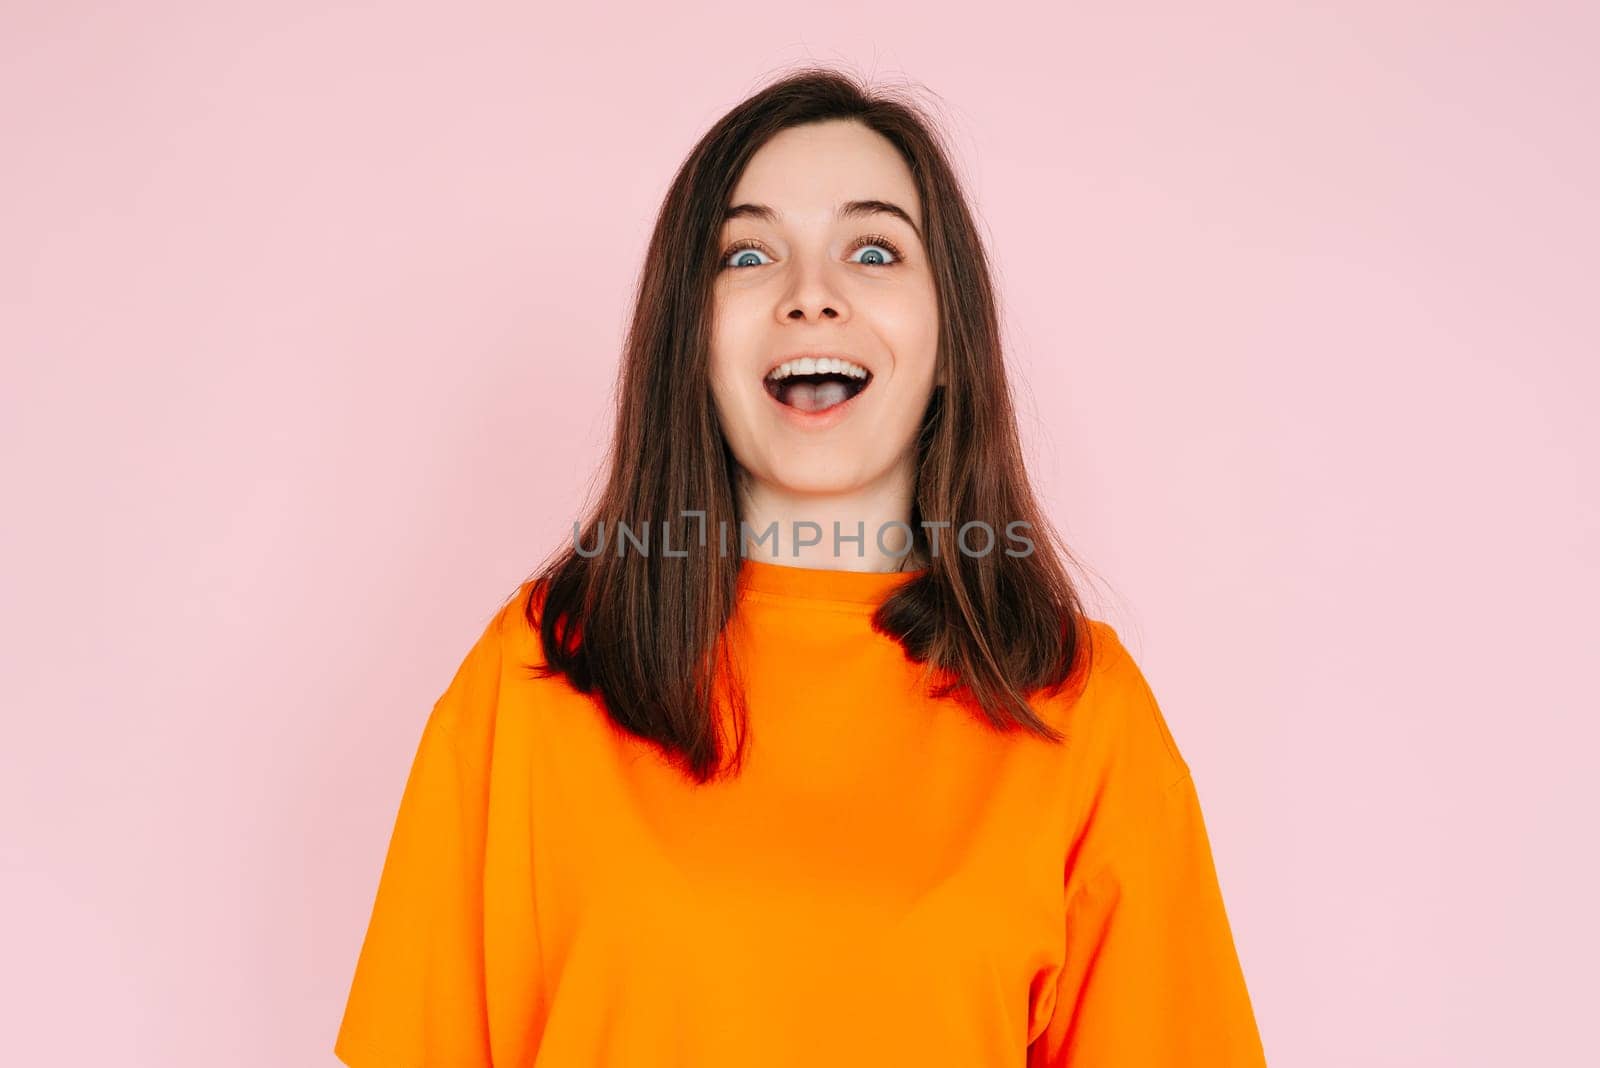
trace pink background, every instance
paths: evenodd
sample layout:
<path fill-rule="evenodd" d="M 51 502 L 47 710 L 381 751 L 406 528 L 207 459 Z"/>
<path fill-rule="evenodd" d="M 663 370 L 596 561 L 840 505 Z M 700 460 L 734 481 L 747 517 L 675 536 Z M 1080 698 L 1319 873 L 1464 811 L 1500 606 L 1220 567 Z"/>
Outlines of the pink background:
<path fill-rule="evenodd" d="M 1594 830 L 1597 344 L 1600 18 L 1590 4 L 1347 4 L 1321 12 L 1268 3 L 1071 5 L 1045 23 L 1029 8 L 818 3 L 761 13 L 746 5 L 639 5 L 624 14 L 505 4 L 9 4 L 0 18 L 0 458 L 4 472 L 4 979 L 10 1064 L 327 1065 L 406 771 L 426 714 L 494 605 L 570 528 L 607 438 L 611 381 L 647 230 L 674 166 L 714 117 L 797 60 L 814 59 L 925 84 L 954 139 L 996 260 L 1033 469 L 1055 517 L 1099 579 L 1087 591 L 1143 665 L 1194 770 L 1269 1060 L 1280 1066 L 1572 1064 L 1592 1054 L 1596 951 Z"/>

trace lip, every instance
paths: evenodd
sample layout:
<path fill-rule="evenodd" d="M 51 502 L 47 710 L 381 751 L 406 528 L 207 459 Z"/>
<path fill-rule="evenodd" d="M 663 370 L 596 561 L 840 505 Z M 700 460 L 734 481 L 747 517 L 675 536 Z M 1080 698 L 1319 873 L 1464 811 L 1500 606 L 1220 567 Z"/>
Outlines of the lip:
<path fill-rule="evenodd" d="M 876 372 L 864 362 L 851 354 L 833 351 L 804 351 L 783 355 L 772 361 L 765 369 L 758 384 L 762 393 L 790 426 L 807 431 L 818 431 L 827 429 L 846 419 L 855 409 L 859 401 L 869 390 L 876 377 Z M 848 399 L 820 412 L 805 412 L 782 403 L 767 390 L 765 381 L 772 371 L 785 362 L 806 357 L 815 359 L 832 358 L 845 360 L 866 369 L 869 377 L 865 386 Z"/>

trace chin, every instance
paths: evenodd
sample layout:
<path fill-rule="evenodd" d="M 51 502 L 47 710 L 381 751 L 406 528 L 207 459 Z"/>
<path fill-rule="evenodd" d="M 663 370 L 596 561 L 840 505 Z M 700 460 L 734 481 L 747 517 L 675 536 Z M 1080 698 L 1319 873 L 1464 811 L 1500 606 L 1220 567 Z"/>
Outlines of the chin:
<path fill-rule="evenodd" d="M 801 495 L 835 495 L 849 493 L 859 488 L 859 482 L 854 479 L 841 477 L 837 468 L 817 470 L 813 472 L 787 471 L 769 478 L 769 484 L 773 490 L 783 493 Z"/>
<path fill-rule="evenodd" d="M 804 458 L 791 451 L 768 467 L 762 478 L 771 490 L 785 494 L 828 495 L 846 494 L 860 490 L 864 485 L 859 464 L 850 462 L 831 450 L 825 450 Z"/>

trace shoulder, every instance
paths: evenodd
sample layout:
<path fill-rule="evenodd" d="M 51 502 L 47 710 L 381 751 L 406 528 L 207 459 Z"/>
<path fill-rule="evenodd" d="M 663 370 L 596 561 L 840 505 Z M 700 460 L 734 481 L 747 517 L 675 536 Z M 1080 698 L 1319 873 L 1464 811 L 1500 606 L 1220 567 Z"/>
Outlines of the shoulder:
<path fill-rule="evenodd" d="M 485 611 L 464 643 L 467 647 L 444 690 L 437 699 L 429 719 L 429 729 L 437 731 L 462 750 L 463 754 L 476 760 L 485 758 L 492 744 L 496 720 L 507 680 L 523 678 L 538 649 L 538 636 L 527 620 L 529 601 L 534 592 L 531 579 Z"/>
<path fill-rule="evenodd" d="M 1068 737 L 1067 746 L 1076 748 L 1081 759 L 1126 779 L 1147 779 L 1161 789 L 1189 775 L 1189 768 L 1142 668 L 1110 622 L 1087 618 L 1082 632 L 1086 635 L 1081 685 L 1072 688 L 1073 699 L 1060 715 Z"/>

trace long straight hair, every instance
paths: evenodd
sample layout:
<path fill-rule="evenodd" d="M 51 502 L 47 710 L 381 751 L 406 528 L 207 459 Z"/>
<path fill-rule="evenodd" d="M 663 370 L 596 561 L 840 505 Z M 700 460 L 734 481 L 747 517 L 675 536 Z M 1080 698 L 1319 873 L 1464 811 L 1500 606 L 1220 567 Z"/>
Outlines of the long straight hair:
<path fill-rule="evenodd" d="M 836 70 L 809 66 L 776 81 L 734 107 L 709 130 L 681 164 L 660 209 L 643 266 L 619 374 L 616 417 L 604 489 L 573 538 L 536 570 L 522 611 L 544 645 L 537 676 L 563 675 L 577 691 L 595 696 L 618 728 L 658 746 L 667 759 L 701 785 L 719 773 L 731 730 L 734 774 L 744 759 L 747 706 L 723 633 L 735 610 L 744 539 L 732 555 L 712 550 L 724 530 L 741 531 L 734 493 L 736 465 L 719 425 L 710 387 L 711 300 L 724 212 L 740 175 L 759 148 L 782 129 L 832 120 L 855 121 L 889 139 L 910 166 L 923 206 L 922 230 L 939 300 L 938 360 L 946 385 L 936 387 L 919 430 L 911 548 L 928 558 L 925 524 L 944 523 L 948 535 L 977 520 L 996 532 L 1026 522 L 1031 553 L 945 551 L 944 537 L 923 574 L 898 586 L 875 612 L 872 626 L 900 643 L 931 696 L 957 700 L 998 730 L 1025 729 L 1058 744 L 1066 738 L 1031 708 L 1030 695 L 1056 691 L 1075 675 L 1090 636 L 1078 594 L 1061 561 L 1072 557 L 1040 510 L 1026 473 L 1008 384 L 988 259 L 941 136 L 912 103 Z M 602 551 L 623 526 L 689 553 L 639 552 Z"/>

